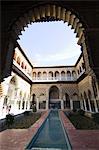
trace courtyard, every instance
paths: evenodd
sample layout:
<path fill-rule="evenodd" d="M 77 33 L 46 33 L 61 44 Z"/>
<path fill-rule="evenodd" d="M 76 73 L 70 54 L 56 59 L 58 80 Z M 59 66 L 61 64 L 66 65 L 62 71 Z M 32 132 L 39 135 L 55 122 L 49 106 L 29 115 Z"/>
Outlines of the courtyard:
<path fill-rule="evenodd" d="M 99 46 L 99 5 L 98 1 L 85 1 L 87 2 L 79 1 L 60 1 L 29 1 L 19 2 L 17 1 L 13 2 L 7 1 L 1 2 L 2 21 L 1 22 L 2 27 L 1 34 L 2 43 L 1 46 L 1 60 L 0 67 L 1 65 L 0 84 L 0 150 L 27 150 L 31 149 L 36 150 L 78 150 L 99 150 L 99 50 L 98 52 Z"/>

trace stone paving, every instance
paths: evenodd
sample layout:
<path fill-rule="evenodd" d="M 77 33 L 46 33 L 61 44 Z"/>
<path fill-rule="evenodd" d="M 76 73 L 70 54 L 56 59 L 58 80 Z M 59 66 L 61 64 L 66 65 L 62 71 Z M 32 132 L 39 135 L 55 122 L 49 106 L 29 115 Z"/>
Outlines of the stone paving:
<path fill-rule="evenodd" d="M 71 144 L 73 149 L 74 150 L 99 150 L 99 130 L 76 130 L 75 128 L 63 112 L 61 110 L 60 114 L 61 118 L 67 133 Z"/>
<path fill-rule="evenodd" d="M 0 150 L 24 150 L 26 146 L 29 142 L 33 136 L 37 131 L 38 129 L 44 121 L 48 115 L 48 111 L 46 111 L 36 123 L 31 127 L 27 129 L 8 129 L 4 131 L 0 132 Z M 62 119 L 63 123 L 71 143 L 73 150 L 99 150 L 99 130 L 76 130 L 74 126 L 73 126 L 69 120 L 62 111 L 60 111 L 60 115 Z"/>

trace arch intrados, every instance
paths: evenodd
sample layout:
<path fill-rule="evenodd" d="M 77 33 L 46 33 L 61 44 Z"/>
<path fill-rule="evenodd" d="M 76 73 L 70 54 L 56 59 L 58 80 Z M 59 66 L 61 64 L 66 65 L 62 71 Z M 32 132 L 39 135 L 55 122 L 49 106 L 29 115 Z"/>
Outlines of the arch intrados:
<path fill-rule="evenodd" d="M 74 70 L 73 69 L 72 74 L 77 72 Z"/>
<path fill-rule="evenodd" d="M 69 71 L 67 71 L 67 75 L 70 76 L 71 76 L 71 72 Z"/>
<path fill-rule="evenodd" d="M 65 74 L 65 71 L 61 71 L 61 74 Z"/>
<path fill-rule="evenodd" d="M 41 72 L 38 72 L 38 74 L 41 74 Z"/>
<path fill-rule="evenodd" d="M 59 71 L 55 71 L 55 74 L 59 74 Z"/>
<path fill-rule="evenodd" d="M 22 69 L 23 68 L 25 68 L 25 65 L 23 61 L 21 64 Z"/>
<path fill-rule="evenodd" d="M 20 65 L 21 60 L 19 56 L 17 58 L 17 63 L 19 63 Z"/>
<path fill-rule="evenodd" d="M 18 81 L 16 76 L 15 75 L 11 77 L 9 84 L 11 84 L 15 86 L 17 89 L 18 85 Z"/>
<path fill-rule="evenodd" d="M 68 69 L 67 73 L 71 73 Z"/>
<path fill-rule="evenodd" d="M 31 24 L 31 22 L 39 22 L 50 21 L 54 21 L 63 20 L 63 21 L 68 23 L 68 25 L 71 25 L 71 28 L 74 29 L 74 33 L 78 34 L 75 36 L 78 37 L 78 44 L 81 45 L 84 41 L 85 40 L 84 33 L 84 29 L 82 21 L 79 20 L 82 20 L 78 18 L 76 14 L 72 11 L 63 7 L 55 5 L 48 4 L 46 5 L 36 6 L 34 7 L 30 10 L 25 13 L 24 13 L 22 17 L 19 17 L 19 18 L 12 27 L 12 37 L 17 39 L 19 39 L 19 35 L 23 34 L 20 32 L 23 31 L 24 31 L 24 27 L 28 27 L 28 24 Z"/>
<path fill-rule="evenodd" d="M 27 68 L 26 64 L 24 68 L 27 69 Z"/>
<path fill-rule="evenodd" d="M 53 74 L 52 70 L 51 72 L 50 70 L 49 74 Z"/>
<path fill-rule="evenodd" d="M 43 74 L 47 74 L 46 70 L 45 72 L 44 70 Z"/>
<path fill-rule="evenodd" d="M 59 88 L 56 86 L 51 86 L 49 90 L 50 91 L 52 91 L 54 89 L 58 91 L 59 91 Z"/>
<path fill-rule="evenodd" d="M 36 77 L 36 72 L 33 72 L 33 77 Z"/>
<path fill-rule="evenodd" d="M 73 96 L 78 96 L 78 94 L 77 93 L 73 93 Z"/>

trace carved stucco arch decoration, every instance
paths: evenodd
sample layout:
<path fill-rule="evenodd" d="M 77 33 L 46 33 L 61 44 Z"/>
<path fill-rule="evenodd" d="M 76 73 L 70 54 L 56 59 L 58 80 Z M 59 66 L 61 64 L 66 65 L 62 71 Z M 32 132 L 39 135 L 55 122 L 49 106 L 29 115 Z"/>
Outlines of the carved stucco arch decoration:
<path fill-rule="evenodd" d="M 28 24 L 39 22 L 56 21 L 61 21 L 61 19 L 64 23 L 67 22 L 69 27 L 69 25 L 71 25 L 71 29 L 74 29 L 74 33 L 76 33 L 76 37 L 78 37 L 78 42 L 76 43 L 82 47 L 82 48 L 84 59 L 86 66 L 86 74 L 87 72 L 87 75 L 90 70 L 89 60 L 88 55 L 88 51 L 87 53 L 88 48 L 85 41 L 85 31 L 83 23 L 80 20 L 77 16 L 76 14 L 75 14 L 71 11 L 63 7 L 61 7 L 56 5 L 46 4 L 48 5 L 43 5 L 34 7 L 23 15 L 23 16 L 18 18 L 17 20 L 13 25 L 11 29 L 11 35 L 12 39 L 16 41 L 16 40 L 20 39 L 19 36 L 20 35 L 22 35 L 21 31 L 25 31 L 24 27 L 28 27 Z"/>
<path fill-rule="evenodd" d="M 4 93 L 3 88 L 3 86 L 1 82 L 0 85 L 0 99 L 2 97 Z"/>
<path fill-rule="evenodd" d="M 43 6 L 35 7 L 30 10 L 17 20 L 12 27 L 12 31 L 11 34 L 13 38 L 17 40 L 18 38 L 19 40 L 19 35 L 23 34 L 20 32 L 23 31 L 24 31 L 24 27 L 28 27 L 28 24 L 31 24 L 33 22 L 38 22 L 55 21 L 59 21 L 64 20 L 62 21 L 69 23 L 67 24 L 72 26 L 70 27 L 75 30 L 73 31 L 78 34 L 75 36 L 78 37 L 78 44 L 81 46 L 85 39 L 84 32 L 84 28 L 82 23 L 81 23 L 79 18 L 73 13 L 65 8 L 59 6 L 53 5 L 45 5 Z"/>

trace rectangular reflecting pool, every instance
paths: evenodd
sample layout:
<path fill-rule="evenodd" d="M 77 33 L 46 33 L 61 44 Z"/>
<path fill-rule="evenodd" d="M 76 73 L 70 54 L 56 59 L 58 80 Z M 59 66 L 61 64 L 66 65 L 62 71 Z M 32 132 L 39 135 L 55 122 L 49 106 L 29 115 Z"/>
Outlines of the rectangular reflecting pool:
<path fill-rule="evenodd" d="M 65 132 L 59 116 L 58 110 L 51 110 L 51 111 L 45 122 L 44 122 L 42 126 L 35 136 L 34 136 L 29 144 L 26 149 L 29 150 L 29 149 L 36 150 L 70 150 L 71 148 L 66 132 Z"/>

